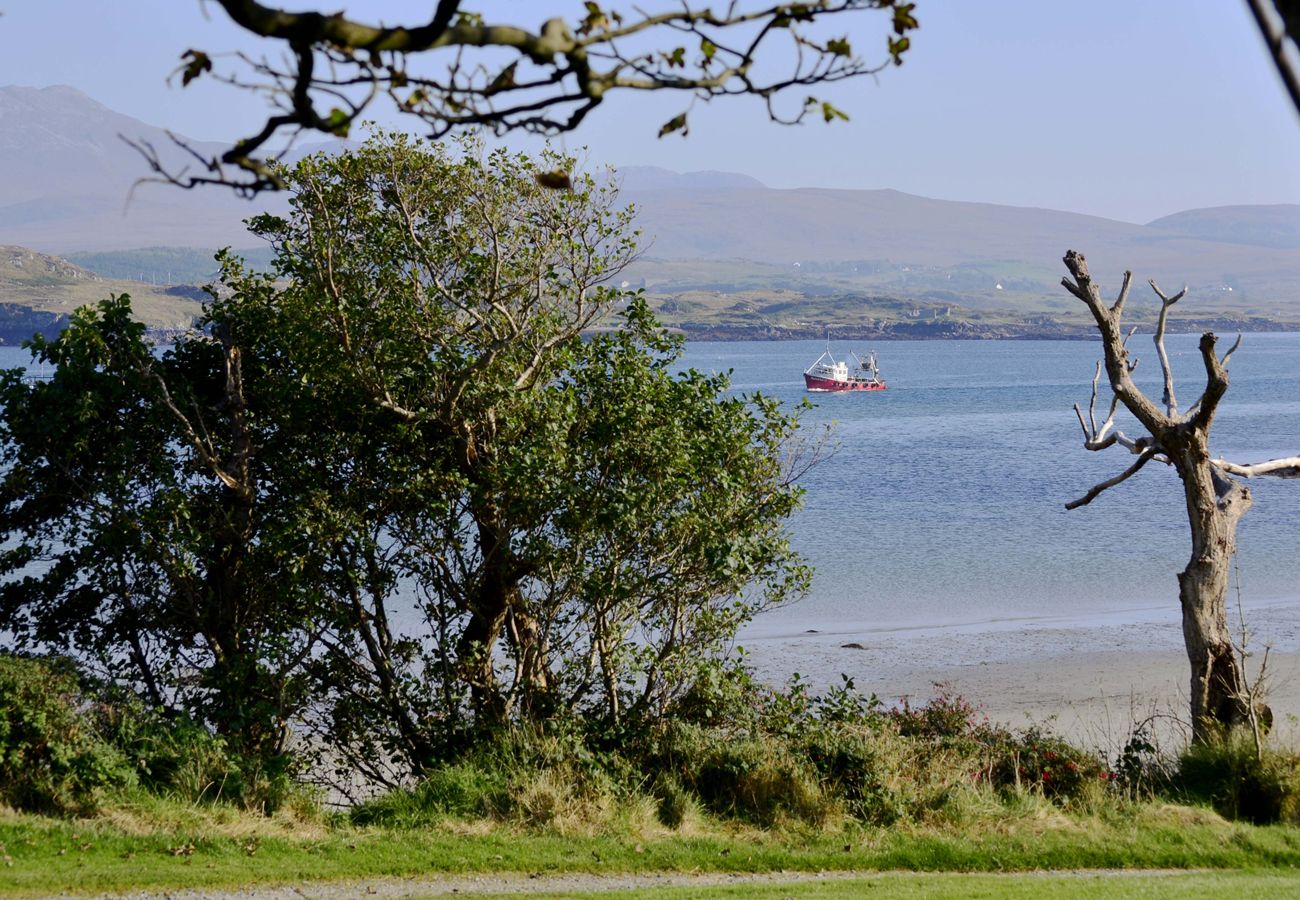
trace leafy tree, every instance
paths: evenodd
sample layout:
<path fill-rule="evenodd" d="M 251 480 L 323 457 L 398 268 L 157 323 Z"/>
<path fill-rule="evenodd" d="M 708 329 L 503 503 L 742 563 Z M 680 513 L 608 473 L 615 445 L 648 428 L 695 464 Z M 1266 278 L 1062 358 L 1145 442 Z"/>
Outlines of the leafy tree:
<path fill-rule="evenodd" d="M 535 29 L 490 22 L 458 0 L 438 0 L 428 21 L 391 25 L 366 23 L 339 12 L 310 9 L 291 12 L 251 0 L 214 0 L 238 27 L 273 43 L 277 50 L 255 58 L 241 56 L 235 69 L 222 72 L 211 54 L 195 48 L 184 53 L 178 74 L 184 86 L 203 76 L 271 96 L 277 109 L 257 130 L 211 160 L 188 148 L 205 163 L 202 172 L 169 172 L 154 147 L 138 146 L 157 172 L 177 184 L 219 183 L 250 193 L 284 186 L 273 165 L 257 155 L 275 137 L 310 131 L 344 135 L 378 98 L 387 97 L 399 114 L 415 118 L 435 138 L 464 127 L 486 127 L 499 134 L 516 129 L 550 135 L 575 129 L 610 94 L 622 91 L 677 91 L 702 100 L 741 95 L 762 98 L 772 121 L 797 122 L 812 114 L 828 122 L 848 116 L 830 104 L 802 93 L 816 86 L 873 74 L 902 61 L 917 23 L 914 3 L 895 0 L 820 0 L 790 3 L 726 3 L 720 11 L 690 3 L 662 4 L 660 11 L 582 1 L 574 18 L 552 17 Z M 837 26 L 860 20 L 866 13 L 885 14 L 889 24 L 877 62 L 866 61 Z M 688 109 L 659 127 L 659 135 L 688 132 Z M 788 113 L 777 107 L 778 98 L 794 90 L 802 94 Z M 540 173 L 563 185 L 565 172 Z"/>
<path fill-rule="evenodd" d="M 785 453 L 796 422 L 770 402 L 727 397 L 725 378 L 675 372 L 681 344 L 664 336 L 640 299 L 606 286 L 634 253 L 634 240 L 611 187 L 584 177 L 567 193 L 539 186 L 535 172 L 572 164 L 552 154 L 536 161 L 463 144 L 460 153 L 387 134 L 352 154 L 312 157 L 282 175 L 292 194 L 290 216 L 257 218 L 252 226 L 276 248 L 276 279 L 246 275 L 214 309 L 215 320 L 261 321 L 255 356 L 314 399 L 296 400 L 287 408 L 316 410 L 307 451 L 319 495 L 315 569 L 337 615 L 319 671 L 324 698 L 319 725 L 354 763 L 387 780 L 381 761 L 399 759 L 418 770 L 454 751 L 473 731 L 514 721 L 543 721 L 569 708 L 619 726 L 664 715 L 701 667 L 720 657 L 734 632 L 753 612 L 797 594 L 807 577 L 785 540 L 782 523 L 798 501 Z M 625 307 L 618 331 L 584 340 L 582 332 L 617 305 Z"/>
<path fill-rule="evenodd" d="M 310 649 L 311 585 L 294 574 L 294 506 L 269 485 L 280 435 L 259 425 L 257 402 L 245 388 L 245 365 L 237 336 L 220 322 L 210 336 L 193 335 L 158 357 L 144 340 L 143 326 L 131 318 L 129 299 L 122 295 L 76 312 L 68 330 L 54 340 L 33 339 L 33 356 L 56 369 L 50 382 L 28 385 L 18 369 L 0 377 L 0 442 L 8 462 L 0 484 L 0 530 L 10 541 L 0 565 L 0 624 L 23 646 L 66 650 L 135 685 L 156 706 L 184 709 L 211 723 L 238 752 L 266 762 L 279 758 L 287 738 L 286 721 L 300 702 L 300 664 Z"/>

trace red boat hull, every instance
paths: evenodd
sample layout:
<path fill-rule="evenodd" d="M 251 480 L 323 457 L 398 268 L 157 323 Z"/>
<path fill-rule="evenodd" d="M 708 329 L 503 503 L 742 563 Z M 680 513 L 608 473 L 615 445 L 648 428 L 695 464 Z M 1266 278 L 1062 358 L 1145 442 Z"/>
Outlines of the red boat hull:
<path fill-rule="evenodd" d="M 886 383 L 878 380 L 858 380 L 852 379 L 845 381 L 824 378 L 804 373 L 806 390 L 812 392 L 846 392 L 869 391 L 881 391 L 886 389 Z"/>

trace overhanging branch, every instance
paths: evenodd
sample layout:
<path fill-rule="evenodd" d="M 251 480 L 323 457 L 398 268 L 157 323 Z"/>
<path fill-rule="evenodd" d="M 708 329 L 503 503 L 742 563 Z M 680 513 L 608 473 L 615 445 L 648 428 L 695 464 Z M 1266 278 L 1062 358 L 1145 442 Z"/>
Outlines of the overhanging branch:
<path fill-rule="evenodd" d="M 917 24 L 913 3 L 896 0 L 828 0 L 772 3 L 755 8 L 737 3 L 723 4 L 721 12 L 690 0 L 662 1 L 667 11 L 606 9 L 596 2 L 573 4 L 585 11 L 571 22 L 554 16 L 535 28 L 489 23 L 456 0 L 439 0 L 427 21 L 389 27 L 319 10 L 286 11 L 254 0 L 213 0 L 247 33 L 284 44 L 285 56 L 237 57 L 235 73 L 215 71 L 214 58 L 199 50 L 187 50 L 178 73 L 183 84 L 205 77 L 265 96 L 278 109 L 257 129 L 193 171 L 169 169 L 158 155 L 142 151 L 160 180 L 187 187 L 216 183 L 250 194 L 282 187 L 272 165 L 281 140 L 307 131 L 345 136 L 381 93 L 392 100 L 399 114 L 416 118 L 433 139 L 457 129 L 485 128 L 499 134 L 515 130 L 551 135 L 572 130 L 613 91 L 675 90 L 697 101 L 745 94 L 763 99 L 774 122 L 792 123 L 818 116 L 827 122 L 848 117 L 834 106 L 806 95 L 808 88 L 877 73 L 901 62 Z M 885 42 L 872 60 L 849 44 L 847 15 L 884 15 Z M 689 131 L 685 112 L 659 127 L 660 136 Z M 776 98 L 797 90 L 799 100 L 783 111 L 774 105 Z M 845 37 L 826 37 L 826 26 L 845 24 Z"/>

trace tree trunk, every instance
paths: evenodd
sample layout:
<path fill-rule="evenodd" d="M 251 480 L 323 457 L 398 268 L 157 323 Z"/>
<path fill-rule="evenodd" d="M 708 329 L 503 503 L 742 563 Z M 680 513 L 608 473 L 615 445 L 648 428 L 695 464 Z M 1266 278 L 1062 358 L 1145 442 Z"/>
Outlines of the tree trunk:
<path fill-rule="evenodd" d="M 513 598 L 508 619 L 508 635 L 515 655 L 519 681 L 521 714 L 528 719 L 538 721 L 551 717 L 555 710 L 552 681 L 543 628 L 537 617 L 528 610 L 521 591 L 516 586 L 512 593 Z"/>
<path fill-rule="evenodd" d="M 1233 727 L 1249 722 L 1249 697 L 1228 621 L 1227 597 L 1234 554 L 1237 522 L 1251 504 L 1250 490 L 1212 470 L 1203 434 L 1191 432 L 1181 446 L 1169 447 L 1174 441 L 1165 442 L 1183 482 L 1193 548 L 1187 567 L 1178 576 L 1185 644 L 1191 668 L 1190 699 L 1194 741 L 1204 742 Z"/>

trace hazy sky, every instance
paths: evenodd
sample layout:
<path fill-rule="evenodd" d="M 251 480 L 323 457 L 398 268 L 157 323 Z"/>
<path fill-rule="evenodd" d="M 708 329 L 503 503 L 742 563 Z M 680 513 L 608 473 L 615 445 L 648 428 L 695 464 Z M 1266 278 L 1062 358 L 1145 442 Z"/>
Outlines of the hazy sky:
<path fill-rule="evenodd" d="M 694 108 L 689 138 L 654 138 L 658 125 L 686 107 L 686 97 L 614 95 L 563 143 L 569 151 L 588 146 L 593 161 L 618 165 L 657 165 L 681 171 L 717 169 L 748 173 L 775 187 L 893 188 L 932 197 L 1057 208 L 1140 222 L 1186 208 L 1243 203 L 1300 202 L 1300 124 L 1273 71 L 1243 0 L 918 0 L 919 30 L 903 67 L 822 94 L 852 115 L 852 122 L 785 128 L 768 123 L 758 103 L 732 99 Z M 263 111 L 261 99 L 213 86 L 169 87 L 166 79 L 187 47 L 218 51 L 257 47 L 232 26 L 218 6 L 193 0 L 0 0 L 0 85 L 70 84 L 120 112 L 202 139 L 222 139 L 249 131 Z M 581 0 L 466 1 L 493 20 L 532 25 L 552 15 L 576 16 Z M 392 22 L 417 21 L 432 7 L 430 0 L 332 1 L 323 6 Z M 882 45 L 883 16 L 862 14 L 854 47 Z"/>

